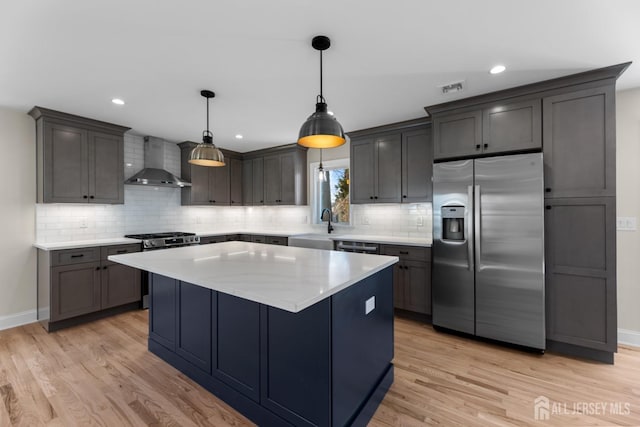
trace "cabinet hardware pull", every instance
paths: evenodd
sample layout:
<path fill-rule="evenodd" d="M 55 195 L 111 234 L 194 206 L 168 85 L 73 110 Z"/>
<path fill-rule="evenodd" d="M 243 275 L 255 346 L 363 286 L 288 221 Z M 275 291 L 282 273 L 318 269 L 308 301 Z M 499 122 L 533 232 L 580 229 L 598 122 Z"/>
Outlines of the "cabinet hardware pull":
<path fill-rule="evenodd" d="M 378 199 L 378 196 L 374 196 L 374 199 Z"/>
<path fill-rule="evenodd" d="M 71 255 L 71 258 L 80 258 L 84 256 L 84 254 L 80 254 L 76 255 Z"/>
<path fill-rule="evenodd" d="M 86 199 L 89 197 L 87 195 L 83 195 L 83 198 Z"/>
<path fill-rule="evenodd" d="M 99 271 L 100 270 L 100 266 L 98 266 L 97 268 L 96 266 L 96 271 Z"/>
<path fill-rule="evenodd" d="M 107 266 L 105 266 L 104 265 L 103 270 L 106 270 L 107 268 Z"/>
<path fill-rule="evenodd" d="M 373 199 L 373 196 L 370 196 L 370 199 Z"/>
<path fill-rule="evenodd" d="M 92 199 L 96 198 L 92 195 L 88 197 L 91 199 Z"/>
<path fill-rule="evenodd" d="M 403 195 L 403 198 L 407 198 L 407 195 Z"/>
<path fill-rule="evenodd" d="M 552 207 L 549 205 L 547 205 L 546 208 L 547 210 L 551 210 Z"/>
<path fill-rule="evenodd" d="M 547 188 L 549 187 L 545 188 L 545 192 L 549 193 L 550 191 L 551 193 L 551 188 Z"/>
<path fill-rule="evenodd" d="M 404 255 L 408 255 L 410 253 L 407 251 L 399 251 L 400 254 Z"/>
<path fill-rule="evenodd" d="M 476 150 L 478 150 L 482 147 L 481 146 L 480 144 L 476 144 Z"/>
<path fill-rule="evenodd" d="M 488 148 L 488 144 L 486 142 L 484 145 L 484 148 Z"/>
<path fill-rule="evenodd" d="M 119 254 L 126 253 L 129 251 L 125 249 L 121 250 L 118 250 L 117 253 Z"/>

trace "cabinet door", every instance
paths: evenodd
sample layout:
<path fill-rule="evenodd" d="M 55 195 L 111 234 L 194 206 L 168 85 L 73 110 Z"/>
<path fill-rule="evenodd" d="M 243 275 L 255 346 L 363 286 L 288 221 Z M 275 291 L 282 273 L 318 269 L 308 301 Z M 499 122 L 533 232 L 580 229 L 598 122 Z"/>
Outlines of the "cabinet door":
<path fill-rule="evenodd" d="M 44 126 L 44 133 L 43 178 L 44 184 L 43 199 L 44 203 L 87 203 L 89 194 L 88 181 L 88 154 L 87 131 L 73 127 L 47 122 Z"/>
<path fill-rule="evenodd" d="M 100 284 L 100 277 L 101 267 L 99 262 L 88 263 L 53 267 L 51 270 L 51 306 L 50 321 L 56 321 L 73 317 L 93 312 L 100 310 L 101 303 Z"/>
<path fill-rule="evenodd" d="M 584 197 L 615 196 L 615 111 L 614 88 L 613 85 L 585 90 L 544 98 L 543 103 L 544 118 L 543 123 L 545 176 L 546 197 Z"/>
<path fill-rule="evenodd" d="M 402 203 L 428 202 L 432 200 L 432 180 L 433 158 L 433 149 L 431 141 L 431 130 L 429 128 L 412 131 L 402 133 Z"/>
<path fill-rule="evenodd" d="M 494 153 L 523 150 L 538 149 L 542 147 L 541 128 L 541 99 L 534 99 L 515 103 L 499 103 L 492 107 L 483 110 L 483 153 Z"/>
<path fill-rule="evenodd" d="M 212 291 L 207 288 L 179 281 L 178 286 L 178 303 L 176 353 L 180 356 L 205 372 L 211 373 L 211 349 L 212 335 L 211 331 L 212 305 Z"/>
<path fill-rule="evenodd" d="M 296 182 L 295 155 L 294 153 L 280 154 L 280 182 L 281 192 L 279 204 L 286 205 L 295 205 L 296 199 Z"/>
<path fill-rule="evenodd" d="M 150 284 L 149 289 L 150 297 L 149 320 L 149 338 L 169 349 L 175 352 L 176 342 L 177 302 L 177 280 L 156 274 L 150 273 L 149 278 Z"/>
<path fill-rule="evenodd" d="M 219 292 L 217 292 L 214 302 L 216 307 L 213 311 L 212 328 L 216 332 L 217 338 L 213 345 L 213 375 L 258 403 L 260 394 L 260 304 Z"/>
<path fill-rule="evenodd" d="M 189 165 L 192 186 L 186 190 L 190 193 L 190 198 L 189 205 L 209 205 L 211 200 L 212 200 L 210 192 L 210 167 L 199 166 L 195 165 Z"/>
<path fill-rule="evenodd" d="M 376 167 L 374 172 L 376 172 L 374 201 L 377 203 L 400 203 L 402 199 L 401 197 L 402 185 L 402 143 L 400 133 L 381 136 L 376 138 L 375 147 L 375 163 Z"/>
<path fill-rule="evenodd" d="M 243 198 L 242 194 L 243 190 L 243 161 L 235 158 L 230 158 L 228 163 L 229 167 L 229 176 L 230 184 L 229 182 L 230 194 L 230 204 L 233 206 L 240 206 L 243 202 Z"/>
<path fill-rule="evenodd" d="M 253 166 L 252 159 L 242 161 L 242 204 L 246 206 L 253 205 Z"/>
<path fill-rule="evenodd" d="M 482 150 L 482 110 L 476 110 L 463 113 L 447 114 L 433 117 L 434 159 L 437 160 L 468 156 L 480 154 Z"/>
<path fill-rule="evenodd" d="M 264 196 L 265 204 L 270 205 L 277 205 L 281 199 L 281 157 L 278 155 L 264 156 Z"/>
<path fill-rule="evenodd" d="M 617 349 L 616 268 L 615 242 L 616 238 L 615 197 L 595 198 L 549 199 L 545 201 L 545 247 L 547 330 L 547 339 L 595 349 L 613 352 Z"/>
<path fill-rule="evenodd" d="M 264 205 L 265 201 L 265 186 L 263 170 L 264 172 L 264 159 L 261 157 L 252 160 L 253 178 L 253 205 L 257 206 Z"/>
<path fill-rule="evenodd" d="M 352 204 L 359 204 L 374 203 L 375 190 L 374 185 L 375 174 L 374 170 L 375 146 L 372 138 L 364 138 L 360 139 L 354 139 L 351 141 L 350 176 L 350 195 Z"/>
<path fill-rule="evenodd" d="M 113 307 L 134 302 L 141 300 L 141 271 L 131 267 L 111 262 L 104 262 L 101 280 L 101 305 L 102 309 Z"/>
<path fill-rule="evenodd" d="M 124 204 L 124 147 L 123 138 L 119 136 L 95 132 L 88 132 L 88 164 L 89 162 L 88 175 L 89 202 L 94 203 Z"/>
<path fill-rule="evenodd" d="M 229 182 L 230 176 L 230 166 L 228 162 L 225 166 L 219 167 L 208 167 L 209 171 L 210 187 L 210 196 L 211 198 L 210 203 L 213 205 L 230 205 L 230 186 Z"/>
<path fill-rule="evenodd" d="M 431 273 L 430 269 L 431 263 L 412 261 L 402 261 L 403 267 L 404 279 L 403 283 L 404 287 L 404 309 L 411 311 L 426 314 L 431 314 L 431 294 L 430 279 Z"/>
<path fill-rule="evenodd" d="M 397 262 L 393 267 L 393 280 L 394 302 L 394 308 L 405 309 L 405 303 L 404 266 Z"/>

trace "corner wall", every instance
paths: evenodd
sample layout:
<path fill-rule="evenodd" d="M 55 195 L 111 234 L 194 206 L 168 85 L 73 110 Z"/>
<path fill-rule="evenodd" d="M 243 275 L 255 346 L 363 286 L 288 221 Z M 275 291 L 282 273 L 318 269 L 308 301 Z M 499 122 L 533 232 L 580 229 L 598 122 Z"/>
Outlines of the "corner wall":
<path fill-rule="evenodd" d="M 616 144 L 616 176 L 617 198 L 616 203 L 617 217 L 635 217 L 637 222 L 640 217 L 640 142 L 640 88 L 631 90 L 616 92 Z M 617 231 L 617 291 L 619 342 L 640 345 L 640 230 L 632 231 Z"/>
<path fill-rule="evenodd" d="M 0 189 L 0 199 L 2 203 L 0 210 L 0 234 L 4 243 L 0 250 L 0 271 L 2 275 L 0 282 L 0 330 L 36 320 L 36 251 L 33 247 L 35 229 L 34 220 L 35 216 L 34 212 L 36 196 L 36 175 L 35 122 L 26 112 L 0 108 L 0 165 L 5 181 Z"/>

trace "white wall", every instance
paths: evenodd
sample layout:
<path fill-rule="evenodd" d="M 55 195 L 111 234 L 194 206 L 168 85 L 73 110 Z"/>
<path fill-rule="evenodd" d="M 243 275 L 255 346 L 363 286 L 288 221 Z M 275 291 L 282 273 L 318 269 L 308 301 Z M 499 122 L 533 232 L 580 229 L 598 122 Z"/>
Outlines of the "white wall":
<path fill-rule="evenodd" d="M 36 198 L 36 178 L 35 121 L 23 111 L 16 111 L 0 108 L 0 169 L 3 173 L 4 181 L 0 189 L 0 235 L 4 241 L 0 248 L 0 329 L 35 320 L 36 296 L 36 251 L 32 246 L 34 239 L 34 202 Z"/>
<path fill-rule="evenodd" d="M 616 97 L 617 122 L 616 126 L 617 138 L 616 154 L 617 168 L 616 184 L 617 188 L 617 217 L 635 217 L 640 222 L 640 88 L 632 90 L 617 92 Z M 640 346 L 640 229 L 636 231 L 617 231 L 617 278 L 618 326 L 621 330 L 619 336 L 619 341 L 634 342 Z"/>

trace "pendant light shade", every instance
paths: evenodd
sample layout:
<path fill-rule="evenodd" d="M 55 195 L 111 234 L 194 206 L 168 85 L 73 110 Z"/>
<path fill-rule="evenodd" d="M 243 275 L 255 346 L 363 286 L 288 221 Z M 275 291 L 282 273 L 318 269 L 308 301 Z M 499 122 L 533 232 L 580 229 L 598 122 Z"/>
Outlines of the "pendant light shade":
<path fill-rule="evenodd" d="M 300 129 L 298 141 L 299 145 L 311 148 L 333 148 L 344 144 L 346 140 L 343 128 L 334 116 L 328 112 L 328 108 L 325 100 L 323 96 L 323 83 L 322 52 L 330 47 L 330 39 L 325 36 L 315 36 L 312 41 L 312 47 L 320 52 L 320 93 L 317 97 L 316 108 L 316 112 L 309 116 Z"/>
<path fill-rule="evenodd" d="M 191 152 L 188 162 L 191 164 L 202 166 L 215 167 L 225 166 L 224 155 L 213 143 L 213 135 L 209 129 L 209 99 L 215 97 L 214 92 L 207 90 L 202 90 L 201 95 L 207 99 L 207 129 L 203 133 L 203 142 L 197 145 Z"/>

